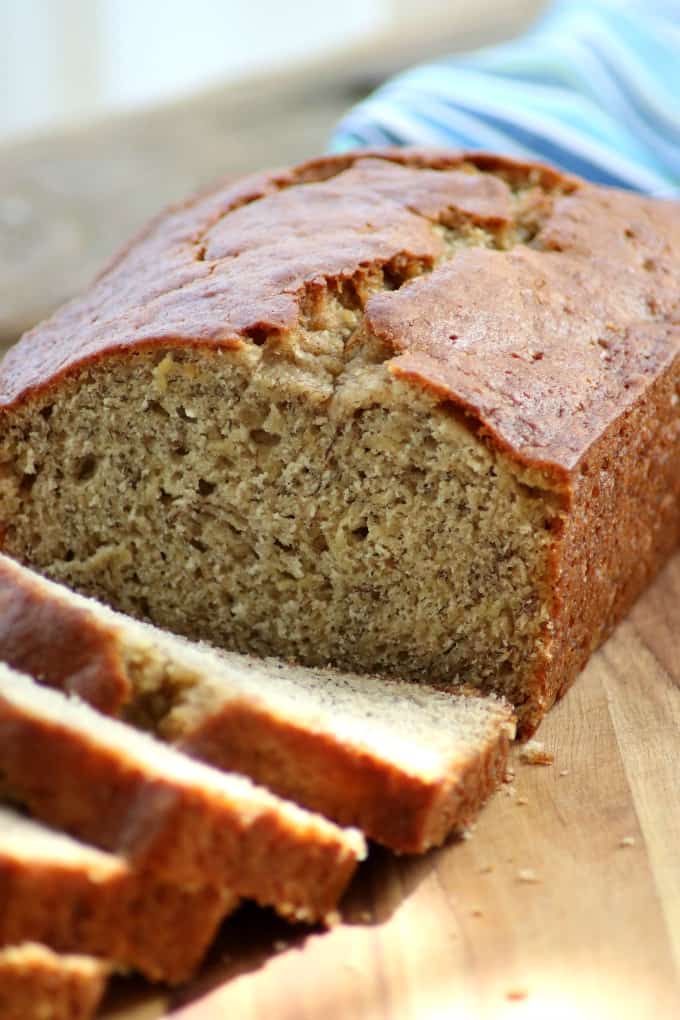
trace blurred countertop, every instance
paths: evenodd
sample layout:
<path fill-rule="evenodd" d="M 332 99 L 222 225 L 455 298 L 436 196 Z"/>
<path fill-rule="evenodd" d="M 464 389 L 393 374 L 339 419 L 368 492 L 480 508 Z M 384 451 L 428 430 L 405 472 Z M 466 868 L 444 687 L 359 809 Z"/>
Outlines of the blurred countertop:
<path fill-rule="evenodd" d="M 473 12 L 464 4 L 454 17 L 439 4 L 416 9 L 403 1 L 390 29 L 329 55 L 314 58 L 289 71 L 255 75 L 208 89 L 184 99 L 15 142 L 0 144 L 0 347 L 5 347 L 59 304 L 81 290 L 118 247 L 163 206 L 219 178 L 302 160 L 322 153 L 339 116 L 391 74 L 418 61 L 499 41 L 519 32 L 542 6 L 537 0 L 480 0 Z"/>

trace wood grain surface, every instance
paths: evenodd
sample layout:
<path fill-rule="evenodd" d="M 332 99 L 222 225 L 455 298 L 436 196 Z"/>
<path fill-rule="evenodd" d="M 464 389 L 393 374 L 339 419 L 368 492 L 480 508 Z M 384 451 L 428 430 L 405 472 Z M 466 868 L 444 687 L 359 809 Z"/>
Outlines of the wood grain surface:
<path fill-rule="evenodd" d="M 470 838 L 457 841 L 421 859 L 402 859 L 376 849 L 358 875 L 344 905 L 344 923 L 328 933 L 291 928 L 265 912 L 246 907 L 229 922 L 198 980 L 172 997 L 150 994 L 137 984 L 114 988 L 106 1013 L 107 1020 L 151 1020 L 171 1012 L 180 1020 L 485 1020 L 673 1020 L 680 1015 L 680 561 L 678 554 L 540 729 L 538 736 L 555 756 L 550 767 L 514 762 L 515 776 L 487 806 Z"/>

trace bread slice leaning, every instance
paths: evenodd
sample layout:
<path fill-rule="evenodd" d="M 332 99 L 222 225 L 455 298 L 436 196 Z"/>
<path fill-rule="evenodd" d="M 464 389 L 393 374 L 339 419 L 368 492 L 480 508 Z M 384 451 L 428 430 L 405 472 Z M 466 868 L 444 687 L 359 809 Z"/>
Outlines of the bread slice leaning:
<path fill-rule="evenodd" d="M 0 948 L 36 941 L 57 951 L 84 953 L 106 959 L 120 969 L 136 969 L 152 980 L 174 984 L 188 979 L 197 968 L 224 917 L 234 909 L 238 899 L 233 893 L 207 886 L 193 890 L 183 889 L 156 878 L 152 873 L 137 873 L 123 858 L 95 849 L 26 817 L 11 808 L 0 806 Z"/>
<path fill-rule="evenodd" d="M 441 842 L 450 830 L 467 825 L 502 778 L 515 725 L 509 706 L 494 697 L 440 692 L 421 684 L 291 666 L 274 659 L 263 660 L 209 649 L 117 613 L 93 599 L 78 595 L 0 554 L 0 658 L 54 686 L 73 691 L 107 712 L 121 711 L 197 757 L 225 769 L 241 772 L 278 793 L 344 824 L 358 826 L 370 837 L 401 852 L 421 852 Z"/>
<path fill-rule="evenodd" d="M 44 946 L 34 943 L 25 943 L 20 945 L 0 950 L 0 1019 L 5 1020 L 90 1020 L 95 1014 L 105 991 L 109 967 L 101 961 L 82 955 L 60 955 Z"/>
<path fill-rule="evenodd" d="M 40 685 L 0 664 L 0 791 L 27 806 L 34 815 L 106 850 L 122 854 L 138 868 L 152 869 L 157 876 L 190 889 L 212 884 L 273 907 L 284 915 L 306 920 L 323 919 L 333 911 L 366 847 L 361 834 L 354 830 L 346 830 L 252 784 L 248 779 L 213 769 L 119 721 L 104 716 L 82 702 Z"/>

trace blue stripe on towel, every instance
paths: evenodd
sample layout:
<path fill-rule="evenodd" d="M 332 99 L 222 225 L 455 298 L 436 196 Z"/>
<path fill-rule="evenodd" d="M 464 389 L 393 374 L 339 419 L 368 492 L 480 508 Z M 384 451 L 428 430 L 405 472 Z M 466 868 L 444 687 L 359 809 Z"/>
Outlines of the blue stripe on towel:
<path fill-rule="evenodd" d="M 513 42 L 411 69 L 388 82 L 343 118 L 331 142 L 331 151 L 383 144 L 417 144 L 484 149 L 547 161 L 595 181 L 661 196 L 680 196 L 680 0 L 631 0 L 558 0 L 526 34 Z"/>

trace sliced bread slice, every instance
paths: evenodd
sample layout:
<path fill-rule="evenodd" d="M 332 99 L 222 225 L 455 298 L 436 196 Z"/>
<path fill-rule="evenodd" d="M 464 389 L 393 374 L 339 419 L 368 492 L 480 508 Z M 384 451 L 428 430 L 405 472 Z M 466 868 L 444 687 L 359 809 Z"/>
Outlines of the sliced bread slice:
<path fill-rule="evenodd" d="M 211 764 L 248 775 L 272 790 L 343 824 L 356 825 L 372 838 L 402 852 L 421 852 L 442 841 L 450 830 L 467 825 L 503 776 L 515 723 L 508 705 L 490 696 L 444 693 L 423 685 L 300 667 L 211 650 L 117 613 L 93 599 L 83 597 L 0 555 L 0 607 L 7 607 L 4 625 L 0 622 L 0 658 L 62 689 L 74 690 L 100 708 L 125 711 L 128 717 Z"/>
<path fill-rule="evenodd" d="M 0 950 L 0 1017 L 4 1020 L 90 1020 L 96 1013 L 106 988 L 108 968 L 103 962 L 84 955 L 59 955 L 41 944 L 25 943 Z"/>
<path fill-rule="evenodd" d="M 186 669 L 192 661 L 197 679 L 176 689 L 171 708 L 157 720 L 159 732 L 189 753 L 220 768 L 243 772 L 280 794 L 323 813 L 344 825 L 356 825 L 372 838 L 400 852 L 420 853 L 442 842 L 451 831 L 467 827 L 504 777 L 514 722 L 510 707 L 494 697 L 440 691 L 420 684 L 387 680 L 379 677 L 300 668 L 272 659 L 258 660 L 231 653 L 200 652 L 201 658 L 180 638 L 164 638 L 162 648 Z"/>
<path fill-rule="evenodd" d="M 248 779 L 211 768 L 120 721 L 108 718 L 84 703 L 47 688 L 0 663 L 0 791 L 28 806 L 34 815 L 104 849 L 121 853 L 139 868 L 152 868 L 157 876 L 190 887 L 218 885 L 299 919 L 318 920 L 332 913 L 359 860 L 366 854 L 365 842 L 358 830 L 343 830 L 327 820 L 252 784 Z"/>
<path fill-rule="evenodd" d="M 0 806 L 0 948 L 28 941 L 41 942 L 60 952 L 81 952 L 109 960 L 121 969 L 136 969 L 152 980 L 177 983 L 188 979 L 200 963 L 223 918 L 238 904 L 236 895 L 213 887 L 184 890 L 146 873 L 135 872 L 123 858 L 95 849 L 26 817 L 7 807 Z"/>

